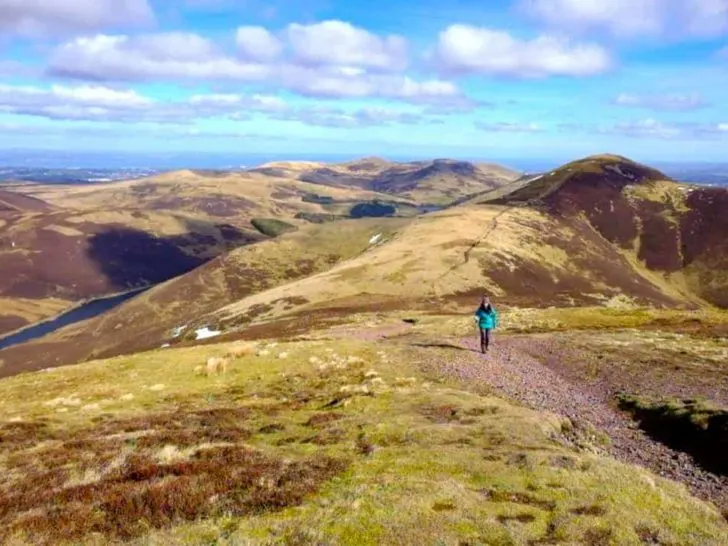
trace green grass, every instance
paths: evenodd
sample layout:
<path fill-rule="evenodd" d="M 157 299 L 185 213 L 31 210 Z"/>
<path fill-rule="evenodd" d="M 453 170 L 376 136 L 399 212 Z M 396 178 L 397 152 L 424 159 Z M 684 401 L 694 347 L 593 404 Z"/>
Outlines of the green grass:
<path fill-rule="evenodd" d="M 255 218 L 251 220 L 251 224 L 262 234 L 271 237 L 276 237 L 284 233 L 295 231 L 298 227 L 283 221 L 272 218 Z"/>
<path fill-rule="evenodd" d="M 302 341 L 277 345 L 259 343 L 256 353 L 236 359 L 226 374 L 209 377 L 194 370 L 211 356 L 222 356 L 232 347 L 221 345 L 159 351 L 11 378 L 0 383 L 0 410 L 4 449 L 0 455 L 0 528 L 13 534 L 2 538 L 8 544 L 105 544 L 127 539 L 138 544 L 523 544 L 543 542 L 570 544 L 641 544 L 641 536 L 652 532 L 664 543 L 715 545 L 728 541 L 728 528 L 715 509 L 691 497 L 683 487 L 634 468 L 589 453 L 572 451 L 560 441 L 563 422 L 422 374 L 417 360 L 446 358 L 446 352 L 409 352 L 406 347 L 349 341 Z"/>
<path fill-rule="evenodd" d="M 667 400 L 658 400 L 632 395 L 622 395 L 619 399 L 620 407 L 634 414 L 640 421 L 642 427 L 655 437 L 669 445 L 692 454 L 704 466 L 719 474 L 728 474 L 728 408 L 722 408 L 703 400 L 681 400 L 677 399 Z"/>

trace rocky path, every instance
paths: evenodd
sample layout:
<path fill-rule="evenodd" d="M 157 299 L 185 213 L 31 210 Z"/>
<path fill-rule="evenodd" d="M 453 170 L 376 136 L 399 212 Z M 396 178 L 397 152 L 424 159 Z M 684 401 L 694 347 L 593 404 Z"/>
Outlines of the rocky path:
<path fill-rule="evenodd" d="M 645 435 L 630 417 L 616 409 L 611 402 L 611 395 L 606 386 L 598 383 L 586 383 L 568 379 L 557 371 L 559 356 L 566 356 L 567 349 L 560 342 L 539 339 L 536 345 L 527 337 L 500 338 L 486 355 L 480 354 L 478 341 L 474 337 L 462 340 L 459 344 L 465 351 L 453 351 L 453 357 L 436 363 L 440 372 L 465 381 L 485 384 L 504 396 L 536 410 L 545 410 L 568 417 L 578 430 L 588 430 L 590 426 L 608 435 L 611 439 L 611 445 L 605 449 L 618 460 L 641 465 L 662 476 L 684 483 L 699 497 L 713 501 L 723 510 L 728 510 L 728 479 L 705 471 L 696 465 L 689 455 L 671 449 Z"/>

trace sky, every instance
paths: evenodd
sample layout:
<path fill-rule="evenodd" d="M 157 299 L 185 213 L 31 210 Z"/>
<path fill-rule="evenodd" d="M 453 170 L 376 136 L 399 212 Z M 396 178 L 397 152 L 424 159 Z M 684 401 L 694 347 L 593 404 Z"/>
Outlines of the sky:
<path fill-rule="evenodd" d="M 0 0 L 0 148 L 84 152 L 269 154 L 306 157 L 325 154 L 425 157 L 463 157 L 486 160 L 533 157 L 566 160 L 596 153 L 618 153 L 642 161 L 728 161 L 728 0 L 20 0 Z"/>

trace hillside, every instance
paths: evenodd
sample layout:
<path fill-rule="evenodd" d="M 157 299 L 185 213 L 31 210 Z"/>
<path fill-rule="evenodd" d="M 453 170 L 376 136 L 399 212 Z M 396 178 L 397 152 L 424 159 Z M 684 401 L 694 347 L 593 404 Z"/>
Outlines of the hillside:
<path fill-rule="evenodd" d="M 342 219 L 335 215 L 319 223 L 292 216 L 295 206 L 335 207 L 352 217 L 356 206 L 382 206 L 367 189 L 310 184 L 275 174 L 182 173 L 187 181 L 201 181 L 207 197 L 215 186 L 245 199 L 243 186 L 254 179 L 257 202 L 281 202 L 270 190 L 286 181 L 291 211 L 250 218 L 248 208 L 228 220 L 236 230 L 247 221 L 277 235 L 228 251 L 100 316 L 0 352 L 0 542 L 20 545 L 163 544 L 587 544 L 719 546 L 728 543 L 728 366 L 728 310 L 719 310 L 726 287 L 728 226 L 722 214 L 727 192 L 679 185 L 658 172 L 617 156 L 596 156 L 490 191 L 479 192 L 446 209 L 421 215 L 414 203 L 402 217 Z M 141 197 L 134 182 L 114 189 L 123 210 L 142 198 L 148 208 L 178 194 L 183 212 L 204 223 L 208 215 L 170 174 Z M 102 198 L 96 187 L 73 195 L 36 187 L 27 194 L 48 203 L 51 212 L 22 213 L 24 223 L 59 214 L 93 214 Z M 484 291 L 491 295 L 501 318 L 489 352 L 481 355 L 471 315 Z M 678 269 L 665 268 L 674 247 L 679 250 Z M 383 162 L 372 160 L 356 168 L 378 172 Z M 296 163 L 285 168 L 307 171 L 313 166 Z M 298 199 L 316 187 L 316 198 Z"/>
<path fill-rule="evenodd" d="M 378 235 L 389 236 L 407 223 L 408 219 L 362 219 L 308 226 L 270 241 L 240 248 L 207 263 L 191 272 L 157 286 L 117 308 L 95 319 L 66 328 L 37 342 L 29 343 L 0 351 L 0 358 L 4 364 L 0 369 L 0 377 L 90 358 L 151 349 L 175 340 L 172 333 L 176 327 L 188 326 L 184 333 L 194 335 L 191 321 L 216 311 L 229 303 L 270 288 L 286 284 L 332 268 L 362 254 L 372 245 L 371 240 Z M 273 304 L 280 309 L 292 308 L 305 300 L 283 298 Z"/>
<path fill-rule="evenodd" d="M 303 182 L 332 187 L 357 188 L 400 197 L 423 204 L 440 206 L 451 204 L 468 196 L 497 188 L 517 178 L 518 174 L 506 168 L 491 164 L 475 164 L 467 162 L 444 159 L 403 163 L 396 163 L 378 158 L 364 158 L 352 162 L 325 165 L 308 162 L 294 162 L 272 163 L 263 166 L 253 171 L 273 176 L 283 176 L 294 177 Z"/>
<path fill-rule="evenodd" d="M 713 188 L 678 184 L 660 172 L 618 156 L 595 156 L 571 163 L 555 171 L 533 179 L 509 192 L 505 187 L 496 195 L 484 198 L 480 202 L 511 206 L 529 206 L 543 207 L 552 215 L 570 218 L 584 217 L 600 236 L 634 257 L 649 270 L 667 278 L 676 285 L 684 285 L 688 290 L 715 305 L 728 308 L 728 220 L 724 212 L 728 203 L 728 191 L 724 188 Z"/>
<path fill-rule="evenodd" d="M 164 281 L 184 273 L 232 249 L 313 223 L 325 222 L 343 218 L 369 216 L 412 216 L 419 212 L 417 204 L 397 197 L 354 188 L 328 188 L 297 181 L 244 173 L 180 171 L 127 182 L 73 186 L 24 184 L 8 186 L 0 192 L 0 268 L 5 273 L 0 280 L 0 297 L 7 303 L 0 311 L 0 334 L 54 314 L 76 302 Z"/>
<path fill-rule="evenodd" d="M 308 339 L 294 342 L 262 341 L 256 346 L 235 343 L 163 350 L 65 368 L 51 373 L 26 374 L 0 382 L 0 429 L 5 454 L 0 460 L 0 542 L 23 545 L 160 544 L 334 544 L 349 545 L 454 543 L 511 544 L 672 544 L 719 546 L 728 542 L 728 525 L 714 505 L 693 496 L 686 487 L 658 475 L 672 467 L 654 467 L 628 453 L 654 453 L 659 461 L 686 463 L 670 450 L 659 449 L 625 426 L 635 438 L 611 446 L 600 431 L 579 420 L 506 400 L 508 390 L 494 387 L 529 358 L 509 340 L 488 360 L 433 330 L 434 322 L 412 331 L 409 338 L 377 341 L 356 339 L 369 328 L 352 328 L 348 337 Z M 543 401 L 562 388 L 561 410 L 587 398 L 570 385 L 549 375 L 537 391 Z M 205 374 L 207 358 L 236 354 L 225 372 Z M 604 404 L 593 409 L 603 419 L 614 412 Z M 494 362 L 513 361 L 489 377 Z M 547 368 L 529 370 L 527 378 L 538 378 Z"/>
<path fill-rule="evenodd" d="M 154 290 L 89 323 L 64 330 L 35 343 L 0 351 L 8 375 L 32 365 L 33 369 L 179 342 L 198 328 L 209 326 L 230 334 L 279 325 L 284 330 L 292 324 L 345 321 L 350 313 L 376 311 L 463 312 L 485 290 L 504 305 L 527 307 L 612 305 L 700 308 L 709 305 L 723 305 L 728 253 L 714 251 L 726 243 L 728 228 L 719 214 L 722 192 L 707 205 L 701 197 L 717 190 L 682 187 L 654 171 L 619 158 L 601 158 L 578 161 L 486 203 L 483 199 L 422 216 L 385 223 L 342 224 L 338 222 L 314 226 L 215 261 Z M 693 260 L 678 269 L 660 269 L 670 248 L 678 248 Z M 678 214 L 691 219 L 695 226 L 678 244 L 673 226 Z M 190 327 L 180 339 L 170 339 L 169 331 L 184 324 Z M 622 214 L 633 214 L 633 239 L 624 236 L 631 220 Z M 601 161 L 613 162 L 599 173 Z M 620 215 L 618 222 L 609 221 L 610 214 Z M 695 199 L 701 205 L 698 213 L 692 207 Z"/>

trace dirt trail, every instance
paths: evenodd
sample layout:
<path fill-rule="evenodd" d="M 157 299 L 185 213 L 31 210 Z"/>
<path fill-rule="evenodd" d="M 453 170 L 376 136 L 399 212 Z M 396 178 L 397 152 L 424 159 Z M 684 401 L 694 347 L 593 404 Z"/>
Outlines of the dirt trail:
<path fill-rule="evenodd" d="M 531 347 L 532 341 L 525 337 L 499 338 L 486 356 L 480 354 L 477 340 L 473 337 L 460 341 L 463 351 L 453 351 L 453 357 L 433 363 L 441 373 L 469 382 L 481 383 L 495 389 L 500 395 L 537 410 L 547 411 L 567 417 L 574 423 L 577 430 L 584 431 L 592 427 L 611 437 L 611 445 L 605 448 L 608 453 L 624 462 L 641 465 L 662 476 L 684 483 L 699 497 L 715 502 L 721 509 L 728 510 L 728 478 L 715 475 L 700 468 L 689 455 L 675 451 L 649 437 L 641 431 L 630 417 L 613 407 L 608 389 L 604 385 L 572 382 L 559 374 L 554 365 L 565 352 L 564 346 L 556 341 L 539 340 L 537 350 Z M 542 360 L 537 359 L 529 353 L 542 355 Z"/>
<path fill-rule="evenodd" d="M 464 252 L 463 257 L 463 261 L 451 267 L 432 282 L 432 290 L 436 297 L 440 298 L 440 292 L 438 288 L 441 282 L 452 273 L 469 263 L 472 252 L 493 234 L 498 228 L 500 218 L 501 218 L 516 207 L 511 206 L 505 208 L 494 216 L 486 229 Z"/>

